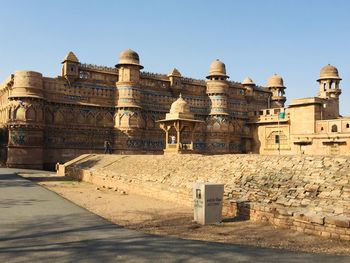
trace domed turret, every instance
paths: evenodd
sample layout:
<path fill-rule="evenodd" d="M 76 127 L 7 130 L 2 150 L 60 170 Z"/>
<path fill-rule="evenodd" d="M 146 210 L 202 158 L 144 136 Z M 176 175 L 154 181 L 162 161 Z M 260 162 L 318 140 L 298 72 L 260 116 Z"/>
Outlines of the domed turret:
<path fill-rule="evenodd" d="M 341 93 L 341 89 L 339 88 L 339 84 L 341 80 L 339 76 L 338 69 L 331 65 L 329 64 L 320 69 L 320 76 L 318 80 L 320 87 L 318 96 L 322 98 L 338 98 Z"/>
<path fill-rule="evenodd" d="M 243 80 L 242 85 L 255 85 L 255 84 L 251 78 L 248 77 Z"/>
<path fill-rule="evenodd" d="M 318 80 L 319 81 L 323 79 L 334 79 L 341 80 L 341 78 L 339 76 L 338 69 L 335 67 L 329 64 L 320 69 L 320 76 Z"/>
<path fill-rule="evenodd" d="M 181 94 L 180 94 L 178 99 L 172 103 L 170 110 L 170 112 L 166 114 L 166 120 L 183 119 L 194 119 L 194 114 L 190 111 L 190 107 L 188 103 L 182 98 Z"/>
<path fill-rule="evenodd" d="M 124 51 L 122 51 L 119 56 L 119 63 L 115 66 L 118 67 L 122 65 L 133 65 L 137 66 L 141 69 L 143 69 L 143 67 L 140 63 L 139 55 L 134 51 L 130 49 Z"/>
<path fill-rule="evenodd" d="M 277 108 L 284 107 L 285 102 L 286 100 L 285 93 L 284 91 L 286 87 L 285 88 L 284 83 L 282 77 L 276 74 L 275 74 L 268 79 L 267 88 L 272 92 L 271 101 L 271 107 L 273 108 Z"/>
<path fill-rule="evenodd" d="M 207 132 L 206 143 L 209 147 L 208 150 L 214 153 L 228 152 L 229 148 L 229 136 L 227 136 L 228 130 L 228 125 L 225 125 L 230 122 L 229 103 L 229 93 L 230 87 L 227 78 L 229 78 L 226 74 L 226 68 L 224 63 L 217 59 L 211 63 L 208 76 L 206 77 L 208 80 L 206 84 L 207 87 L 206 92 L 209 98 L 209 110 L 208 117 L 206 121 L 206 126 Z M 219 143 L 222 144 L 220 148 L 213 146 Z M 221 135 L 217 136 L 219 132 Z"/>
<path fill-rule="evenodd" d="M 211 63 L 209 71 L 209 75 L 205 78 L 210 79 L 217 77 L 225 79 L 230 77 L 226 75 L 226 69 L 225 64 L 218 59 L 217 59 Z"/>
<path fill-rule="evenodd" d="M 275 74 L 269 78 L 268 81 L 267 87 L 270 88 L 278 87 L 282 88 L 286 88 L 284 87 L 284 83 L 282 77 L 277 74 Z"/>
<path fill-rule="evenodd" d="M 255 84 L 251 78 L 248 77 L 243 80 L 242 84 L 246 91 L 245 90 L 245 95 L 250 98 L 253 96 L 254 88 Z"/>
<path fill-rule="evenodd" d="M 229 85 L 226 79 L 229 78 L 226 74 L 226 68 L 224 63 L 217 59 L 211 63 L 209 71 L 209 75 L 205 78 L 209 79 L 207 82 L 207 88 L 206 92 L 209 97 L 210 101 L 210 111 L 209 115 L 228 115 L 228 95 Z"/>
<path fill-rule="evenodd" d="M 172 114 L 183 113 L 188 114 L 186 113 L 191 113 L 190 108 L 187 102 L 183 99 L 181 93 L 179 97 L 175 102 L 173 102 L 170 109 L 170 113 Z"/>
<path fill-rule="evenodd" d="M 143 69 L 143 67 L 140 63 L 139 55 L 134 51 L 130 49 L 127 50 L 123 51 L 122 51 L 119 56 L 119 63 L 115 66 L 119 69 L 118 70 L 119 75 L 118 82 L 129 83 L 138 83 L 140 78 L 140 69 Z"/>

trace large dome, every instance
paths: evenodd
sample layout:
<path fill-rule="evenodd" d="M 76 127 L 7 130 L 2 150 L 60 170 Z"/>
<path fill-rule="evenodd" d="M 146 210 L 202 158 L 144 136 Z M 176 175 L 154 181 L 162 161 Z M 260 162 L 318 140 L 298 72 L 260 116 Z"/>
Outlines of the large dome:
<path fill-rule="evenodd" d="M 141 69 L 144 67 L 140 65 L 140 61 L 139 56 L 136 52 L 130 49 L 127 50 L 123 51 L 122 51 L 119 56 L 119 63 L 116 65 L 117 67 L 121 65 L 134 65 L 139 66 L 140 70 Z"/>
<path fill-rule="evenodd" d="M 284 85 L 282 77 L 276 74 L 275 74 L 268 79 L 267 87 L 271 88 L 274 87 L 280 87 L 284 88 Z"/>
<path fill-rule="evenodd" d="M 171 114 L 184 113 L 191 113 L 190 108 L 187 102 L 182 98 L 181 93 L 179 97 L 175 102 L 173 102 L 171 106 L 170 111 Z"/>
<path fill-rule="evenodd" d="M 320 69 L 320 78 L 317 80 L 328 79 L 337 79 L 341 80 L 341 77 L 340 79 L 339 74 L 337 68 L 329 64 Z"/>
<path fill-rule="evenodd" d="M 226 74 L 226 69 L 225 64 L 218 59 L 217 59 L 211 63 L 209 71 L 209 75 L 207 76 L 208 80 L 210 77 L 215 77 L 215 76 L 228 78 L 228 76 Z"/>

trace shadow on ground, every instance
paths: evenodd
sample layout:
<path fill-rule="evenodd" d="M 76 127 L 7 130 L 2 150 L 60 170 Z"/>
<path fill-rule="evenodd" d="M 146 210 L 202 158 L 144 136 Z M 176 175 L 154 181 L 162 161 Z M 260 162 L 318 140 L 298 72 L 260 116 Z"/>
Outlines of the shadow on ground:
<path fill-rule="evenodd" d="M 349 262 L 349 257 L 330 255 L 297 253 L 286 250 L 257 248 L 251 246 L 231 245 L 200 241 L 186 240 L 170 237 L 151 235 L 129 230 L 113 224 L 71 203 L 52 192 L 8 172 L 4 169 L 0 171 L 0 200 L 4 200 L 4 206 L 0 206 L 0 262 L 153 262 L 157 261 L 164 262 L 311 262 Z"/>
<path fill-rule="evenodd" d="M 280 262 L 281 257 L 288 258 L 283 262 L 310 262 L 315 260 L 315 255 L 293 253 L 285 250 L 263 249 L 245 246 L 232 246 L 207 242 L 195 241 L 144 234 L 128 230 L 107 222 L 97 217 L 78 213 L 67 216 L 38 218 L 15 228 L 7 227 L 6 235 L 1 235 L 0 242 L 0 258 L 16 257 L 18 263 L 22 259 L 32 261 L 44 261 L 48 258 L 56 257 L 65 262 L 110 262 L 118 260 L 141 262 L 151 262 L 159 259 L 169 262 L 205 262 L 214 261 L 249 262 L 253 261 L 260 262 Z M 319 255 L 318 262 L 329 262 L 330 258 L 326 255 Z M 343 257 L 336 257 L 339 263 Z"/>

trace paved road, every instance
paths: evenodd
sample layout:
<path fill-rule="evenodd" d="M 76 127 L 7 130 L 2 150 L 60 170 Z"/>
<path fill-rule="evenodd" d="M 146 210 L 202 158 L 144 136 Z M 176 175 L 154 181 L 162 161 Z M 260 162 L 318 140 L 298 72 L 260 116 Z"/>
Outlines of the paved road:
<path fill-rule="evenodd" d="M 350 257 L 300 253 L 283 250 L 254 248 L 255 247 L 229 245 L 207 242 L 183 240 L 181 239 L 144 234 L 117 226 L 75 205 L 54 193 L 46 189 L 16 175 L 19 170 L 0 168 L 0 262 L 156 262 L 291 262 L 350 262 Z"/>

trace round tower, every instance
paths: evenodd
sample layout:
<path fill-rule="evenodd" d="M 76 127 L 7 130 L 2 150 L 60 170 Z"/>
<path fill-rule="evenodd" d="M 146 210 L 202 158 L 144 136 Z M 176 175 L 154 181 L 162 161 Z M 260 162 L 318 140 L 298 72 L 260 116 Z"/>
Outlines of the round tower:
<path fill-rule="evenodd" d="M 327 118 L 331 119 L 339 117 L 339 98 L 341 94 L 340 83 L 341 79 L 339 76 L 338 69 L 329 64 L 320 69 L 320 76 L 318 80 L 320 86 L 318 96 L 324 100 L 322 107 L 320 110 L 322 112 L 320 118 Z"/>
<path fill-rule="evenodd" d="M 230 77 L 226 75 L 226 68 L 224 63 L 217 59 L 211 63 L 208 76 L 206 78 L 208 79 L 207 84 L 207 88 L 206 92 L 209 98 L 209 116 L 207 119 L 207 151 L 213 153 L 225 153 L 229 152 L 229 136 L 228 132 L 229 124 L 228 96 L 228 92 L 229 86 L 227 79 Z"/>
<path fill-rule="evenodd" d="M 145 123 L 142 115 L 141 96 L 141 92 L 139 84 L 140 76 L 140 70 L 144 68 L 140 63 L 139 55 L 135 51 L 128 49 L 129 50 L 122 51 L 119 56 L 119 63 L 115 66 L 118 70 L 118 80 L 116 84 L 118 96 L 118 99 L 116 103 L 117 112 L 116 116 L 115 125 L 119 130 L 123 131 L 124 136 L 128 138 L 120 139 L 116 144 L 123 144 L 121 148 L 132 150 L 138 150 L 136 149 L 142 147 L 142 143 L 140 143 L 142 136 L 140 129 L 144 129 Z M 125 140 L 129 143 L 125 144 Z"/>
<path fill-rule="evenodd" d="M 10 90 L 9 94 L 10 106 L 8 126 L 9 135 L 7 165 L 10 167 L 17 167 L 43 169 L 43 155 L 44 133 L 44 120 L 43 115 L 44 107 L 43 82 L 41 73 L 30 71 L 16 71 L 13 77 L 13 85 Z"/>
<path fill-rule="evenodd" d="M 268 81 L 267 87 L 268 89 L 272 94 L 270 101 L 271 101 L 271 108 L 279 108 L 284 107 L 284 106 L 286 100 L 285 93 L 286 86 L 285 88 L 284 83 L 282 77 L 276 74 L 275 74 L 269 78 Z"/>
<path fill-rule="evenodd" d="M 141 108 L 140 101 L 140 92 L 139 88 L 140 70 L 144 67 L 140 65 L 139 55 L 134 51 L 128 48 L 128 50 L 121 52 L 119 58 L 119 62 L 116 66 L 118 69 L 118 81 L 116 84 L 118 91 L 118 98 L 117 107 L 121 109 Z"/>
<path fill-rule="evenodd" d="M 210 101 L 210 111 L 209 115 L 229 115 L 228 112 L 227 95 L 229 84 L 228 86 L 227 79 L 230 77 L 226 75 L 226 68 L 224 63 L 217 59 L 211 64 L 208 76 L 206 78 L 208 79 L 207 84 L 207 90 L 206 92 L 209 97 Z"/>
<path fill-rule="evenodd" d="M 339 86 L 341 79 L 339 76 L 338 69 L 331 65 L 329 64 L 320 69 L 320 76 L 318 80 L 320 87 L 318 96 L 322 98 L 339 98 L 340 93 L 341 95 L 341 90 Z"/>

